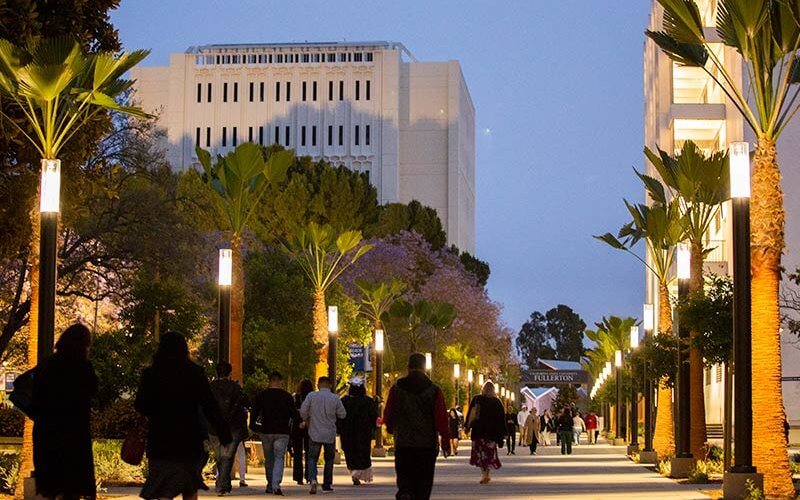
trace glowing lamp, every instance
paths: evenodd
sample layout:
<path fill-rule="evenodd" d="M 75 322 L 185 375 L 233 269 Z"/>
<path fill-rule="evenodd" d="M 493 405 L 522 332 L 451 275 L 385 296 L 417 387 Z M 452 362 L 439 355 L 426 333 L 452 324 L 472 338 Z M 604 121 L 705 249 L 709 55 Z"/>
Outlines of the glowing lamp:
<path fill-rule="evenodd" d="M 221 286 L 230 286 L 232 283 L 232 249 L 219 249 L 219 256 L 218 283 Z"/>
<path fill-rule="evenodd" d="M 748 198 L 751 196 L 750 175 L 750 163 L 749 144 L 746 142 L 732 142 L 729 146 L 730 189 L 731 198 Z"/>
<path fill-rule="evenodd" d="M 677 247 L 677 278 L 680 280 L 690 279 L 691 275 L 691 255 L 689 243 L 680 243 Z"/>
<path fill-rule="evenodd" d="M 42 159 L 41 161 L 40 212 L 44 212 L 55 213 L 59 212 L 60 204 L 60 160 L 54 159 Z"/>
<path fill-rule="evenodd" d="M 375 350 L 379 353 L 383 352 L 384 348 L 384 331 L 381 329 L 377 329 L 375 332 Z"/>
<path fill-rule="evenodd" d="M 644 304 L 643 309 L 643 327 L 646 332 L 654 330 L 654 308 L 653 304 Z"/>
<path fill-rule="evenodd" d="M 426 352 L 425 355 L 425 367 L 427 371 L 431 371 L 432 369 L 432 356 L 430 352 Z"/>
<path fill-rule="evenodd" d="M 493 383 L 494 389 L 495 394 L 499 394 L 500 388 L 498 383 Z"/>
<path fill-rule="evenodd" d="M 512 391 L 510 395 L 512 403 L 515 402 L 515 393 L 513 392 Z"/>
<path fill-rule="evenodd" d="M 606 364 L 605 368 L 607 373 L 610 374 L 612 370 L 612 365 L 611 361 L 607 361 Z"/>
<path fill-rule="evenodd" d="M 632 326 L 630 330 L 630 346 L 632 350 L 638 348 L 639 344 L 639 327 L 637 326 Z"/>
<path fill-rule="evenodd" d="M 619 368 L 620 367 L 622 366 L 622 352 L 621 350 L 617 350 L 616 352 L 615 350 L 615 366 Z"/>
<path fill-rule="evenodd" d="M 456 379 L 460 378 L 460 364 L 457 364 L 457 363 L 453 365 L 453 375 Z"/>
<path fill-rule="evenodd" d="M 469 384 L 472 384 L 473 382 L 473 370 L 469 369 L 467 372 L 467 380 Z"/>
<path fill-rule="evenodd" d="M 338 319 L 338 306 L 328 306 L 328 329 L 329 333 L 334 334 L 338 333 L 339 328 Z"/>
<path fill-rule="evenodd" d="M 479 374 L 478 383 L 482 388 L 485 382 L 485 378 L 483 374 Z"/>

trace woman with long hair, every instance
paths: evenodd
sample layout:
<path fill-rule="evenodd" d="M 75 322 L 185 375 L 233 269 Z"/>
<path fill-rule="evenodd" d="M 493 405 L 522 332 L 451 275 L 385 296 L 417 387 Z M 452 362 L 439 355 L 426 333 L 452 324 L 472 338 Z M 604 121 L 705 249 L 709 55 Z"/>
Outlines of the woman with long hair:
<path fill-rule="evenodd" d="M 304 456 L 307 456 L 309 445 L 308 431 L 306 427 L 300 425 L 302 421 L 298 419 L 292 423 L 291 450 L 293 465 L 293 479 L 299 485 L 303 485 L 307 474 L 308 467 L 307 460 L 304 460 Z M 293 394 L 296 409 L 299 410 L 303 402 L 308 394 L 314 391 L 314 386 L 312 380 L 304 379 L 298 384 L 296 392 Z"/>
<path fill-rule="evenodd" d="M 342 397 L 342 403 L 346 411 L 346 417 L 340 421 L 341 446 L 345 454 L 346 463 L 354 485 L 358 486 L 362 482 L 372 482 L 373 476 L 371 465 L 371 440 L 376 427 L 377 417 L 377 406 L 374 400 L 367 396 L 363 378 L 355 377 L 350 380 L 348 395 Z"/>
<path fill-rule="evenodd" d="M 221 444 L 227 447 L 232 441 L 230 430 L 224 420 L 219 406 L 212 393 L 204 370 L 190 359 L 188 345 L 184 336 L 176 332 L 166 332 L 161 338 L 152 365 L 144 370 L 135 402 L 135 409 L 148 419 L 147 455 L 149 462 L 148 476 L 140 494 L 141 498 L 152 499 L 173 498 L 180 495 L 186 500 L 195 500 L 199 489 L 208 490 L 202 479 L 201 472 L 207 456 L 203 441 L 207 437 L 206 422 L 212 427 Z"/>
<path fill-rule="evenodd" d="M 96 492 L 90 423 L 90 412 L 91 400 L 97 391 L 97 378 L 92 365 L 88 358 L 91 341 L 90 329 L 81 324 L 73 324 L 62 333 L 55 345 L 56 352 L 37 366 L 33 383 L 32 404 L 34 461 L 36 492 L 39 497 L 72 499 L 81 497 L 96 498 Z"/>
<path fill-rule="evenodd" d="M 487 484 L 490 480 L 490 471 L 501 467 L 498 455 L 498 447 L 502 447 L 503 441 L 506 435 L 505 416 L 503 405 L 496 396 L 494 385 L 491 381 L 487 381 L 482 388 L 481 393 L 472 399 L 468 412 L 466 425 L 472 441 L 472 450 L 469 464 L 480 468 L 482 472 L 482 478 L 479 484 Z"/>

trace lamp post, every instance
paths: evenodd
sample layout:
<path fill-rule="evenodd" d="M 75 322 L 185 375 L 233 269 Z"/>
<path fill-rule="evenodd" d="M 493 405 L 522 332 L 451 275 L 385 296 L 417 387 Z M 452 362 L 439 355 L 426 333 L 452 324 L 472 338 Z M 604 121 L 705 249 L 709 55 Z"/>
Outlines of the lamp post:
<path fill-rule="evenodd" d="M 384 331 L 381 329 L 376 329 L 374 342 L 375 356 L 375 365 L 374 369 L 375 377 L 375 394 L 378 406 L 378 415 L 382 417 L 382 392 L 383 364 L 382 355 L 384 348 Z M 376 457 L 385 457 L 385 452 L 382 441 L 382 428 L 378 428 L 375 437 L 375 446 L 372 454 Z"/>
<path fill-rule="evenodd" d="M 328 306 L 328 326 L 329 336 L 328 359 L 329 372 L 328 374 L 334 391 L 336 391 L 337 385 L 337 356 L 338 332 L 339 328 L 338 321 L 338 306 Z"/>
<path fill-rule="evenodd" d="M 628 454 L 638 452 L 639 448 L 638 435 L 638 396 L 633 369 L 633 354 L 639 345 L 639 327 L 635 325 L 630 328 L 630 362 L 631 384 L 630 422 L 630 430 L 631 436 L 628 448 Z"/>
<path fill-rule="evenodd" d="M 471 403 L 471 391 L 474 378 L 473 370 L 469 369 L 467 372 L 467 382 L 468 382 L 467 386 L 468 394 L 467 403 Z"/>
<path fill-rule="evenodd" d="M 640 462 L 645 463 L 657 463 L 657 455 L 652 448 L 653 428 L 652 416 L 653 410 L 653 381 L 650 372 L 650 366 L 649 361 L 644 359 L 644 448 L 640 454 Z M 643 310 L 643 326 L 645 334 L 645 339 L 648 339 L 654 330 L 654 305 L 649 303 L 644 305 Z"/>
<path fill-rule="evenodd" d="M 478 384 L 481 391 L 482 391 L 483 386 L 485 383 L 485 379 L 484 374 L 480 373 L 478 377 Z"/>
<path fill-rule="evenodd" d="M 622 350 L 615 350 L 615 360 L 614 364 L 616 373 L 616 402 L 615 435 L 614 445 L 620 445 L 624 444 L 623 429 L 622 423 L 623 419 L 622 385 Z"/>
<path fill-rule="evenodd" d="M 232 276 L 232 249 L 219 249 L 218 285 L 219 289 L 218 331 L 218 363 L 223 362 L 228 362 L 230 355 L 231 292 Z"/>
<path fill-rule="evenodd" d="M 686 478 L 694 464 L 690 443 L 690 422 L 691 418 L 690 399 L 690 369 L 688 351 L 689 331 L 682 324 L 678 313 L 674 325 L 678 332 L 678 352 L 677 389 L 675 399 L 677 408 L 676 443 L 676 457 L 672 460 L 671 478 Z M 677 247 L 676 265 L 678 284 L 678 297 L 680 302 L 688 296 L 689 279 L 691 278 L 691 257 L 690 248 L 687 243 L 680 243 Z"/>
<path fill-rule="evenodd" d="M 41 159 L 40 210 L 40 223 L 39 290 L 38 329 L 37 333 L 38 345 L 37 360 L 39 364 L 53 352 L 55 321 L 55 306 L 57 271 L 56 264 L 58 216 L 60 205 L 60 159 Z"/>
<path fill-rule="evenodd" d="M 430 352 L 426 352 L 425 355 L 425 368 L 430 378 L 432 375 L 432 355 Z"/>
<path fill-rule="evenodd" d="M 608 434 L 611 430 L 611 406 L 610 402 L 606 402 L 606 407 L 605 409 L 606 413 L 606 417 L 604 420 L 604 429 Z M 612 370 L 612 363 L 609 361 L 607 361 L 604 368 L 604 381 L 611 376 Z"/>
<path fill-rule="evenodd" d="M 744 492 L 746 480 L 751 480 L 758 488 L 763 489 L 763 475 L 758 473 L 752 462 L 752 383 L 751 334 L 750 203 L 750 164 L 749 145 L 745 142 L 735 142 L 730 144 L 730 186 L 732 203 L 733 263 L 733 311 L 734 385 L 736 392 L 734 414 L 734 440 L 736 447 L 733 466 L 725 473 L 723 481 L 723 490 L 725 497 L 739 497 Z"/>
<path fill-rule="evenodd" d="M 454 396 L 454 407 L 458 405 L 459 398 L 458 397 L 458 393 L 459 389 L 458 385 L 458 381 L 460 377 L 460 364 L 456 363 L 453 366 L 453 374 Z"/>

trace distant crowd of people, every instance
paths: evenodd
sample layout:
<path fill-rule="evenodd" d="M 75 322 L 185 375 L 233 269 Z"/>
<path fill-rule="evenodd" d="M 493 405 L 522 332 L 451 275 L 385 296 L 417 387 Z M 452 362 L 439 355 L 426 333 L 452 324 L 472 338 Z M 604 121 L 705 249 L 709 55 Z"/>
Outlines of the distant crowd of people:
<path fill-rule="evenodd" d="M 292 395 L 283 388 L 283 377 L 277 370 L 269 374 L 268 386 L 249 400 L 239 383 L 231 379 L 232 366 L 226 362 L 217 363 L 217 377 L 210 383 L 203 368 L 191 360 L 185 336 L 171 331 L 161 336 L 152 364 L 143 371 L 134 404 L 146 425 L 147 477 L 139 495 L 146 499 L 176 498 L 196 499 L 199 491 L 208 489 L 201 473 L 212 451 L 216 461 L 216 493 L 221 496 L 231 493 L 234 462 L 244 454 L 243 444 L 253 433 L 259 436 L 263 450 L 267 494 L 282 496 L 285 456 L 292 456 L 292 479 L 299 485 L 308 485 L 310 495 L 318 492 L 318 461 L 323 456 L 322 492 L 332 491 L 337 434 L 354 486 L 373 481 L 371 443 L 382 424 L 393 437 L 397 500 L 427 499 L 431 495 L 437 456 L 457 453 L 462 430 L 472 441 L 469 463 L 481 470 L 480 485 L 491 482 L 491 471 L 501 468 L 498 450 L 506 445 L 508 455 L 516 453 L 517 438 L 535 456 L 538 445 L 549 446 L 554 433 L 562 454 L 570 454 L 584 431 L 590 444 L 597 442 L 597 418 L 592 411 L 584 416 L 571 408 L 562 409 L 557 416 L 524 407 L 518 412 L 504 406 L 489 381 L 469 403 L 466 418 L 458 406 L 447 409 L 443 391 L 426 376 L 424 354 L 410 354 L 407 374 L 391 386 L 381 420 L 376 402 L 367 395 L 364 378 L 351 378 L 347 395 L 338 398 L 328 377 L 319 377 L 316 390 L 311 380 L 303 380 Z M 90 403 L 97 390 L 97 378 L 88 357 L 92 337 L 86 327 L 78 323 L 67 328 L 56 343 L 56 352 L 31 372 L 30 403 L 23 409 L 34 421 L 34 462 L 37 495 L 46 498 L 96 497 L 90 425 Z M 239 486 L 247 487 L 243 459 L 239 466 Z"/>

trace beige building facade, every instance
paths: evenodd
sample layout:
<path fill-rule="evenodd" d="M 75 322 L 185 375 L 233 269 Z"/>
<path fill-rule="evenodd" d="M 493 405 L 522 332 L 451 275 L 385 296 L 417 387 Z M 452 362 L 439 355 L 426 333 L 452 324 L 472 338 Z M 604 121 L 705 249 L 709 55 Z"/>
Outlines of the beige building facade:
<path fill-rule="evenodd" d="M 321 159 L 368 175 L 382 203 L 418 201 L 437 210 L 451 243 L 468 252 L 475 253 L 475 111 L 459 62 L 419 62 L 402 44 L 394 42 L 336 42 L 328 43 L 213 45 L 192 47 L 184 53 L 171 54 L 169 67 L 138 67 L 132 71 L 138 103 L 147 111 L 156 113 L 166 133 L 168 159 L 175 170 L 196 166 L 195 145 L 223 155 L 245 141 L 266 145 L 276 143 L 295 150 L 298 155 Z"/>
<path fill-rule="evenodd" d="M 654 150 L 658 147 L 669 152 L 678 151 L 687 140 L 692 140 L 707 152 L 726 150 L 732 141 L 748 141 L 755 148 L 755 139 L 738 111 L 715 81 L 701 69 L 680 66 L 663 53 L 651 40 L 647 39 L 644 50 L 645 145 Z M 782 264 L 790 273 L 800 266 L 800 139 L 800 124 L 797 119 L 787 129 L 779 142 L 779 161 L 783 175 L 784 204 L 787 212 L 786 227 L 786 249 Z M 712 249 L 706 260 L 704 272 L 723 275 L 732 273 L 730 202 L 725 202 L 706 236 L 706 247 Z M 797 338 L 782 331 L 783 381 L 784 401 L 791 423 L 800 427 L 800 345 Z M 724 366 L 713 366 L 704 373 L 707 424 L 717 426 L 723 423 Z M 741 56 L 733 49 L 719 43 L 712 46 L 717 56 L 723 60 L 727 71 L 741 82 L 746 77 Z M 718 0 L 695 0 L 705 25 L 706 36 L 712 40 L 720 40 L 715 29 Z M 654 304 L 658 311 L 658 283 L 650 272 L 645 272 L 646 302 Z M 662 31 L 663 9 L 653 0 L 648 30 Z M 648 175 L 657 175 L 654 169 L 645 158 Z M 676 295 L 677 283 L 670 288 Z"/>

